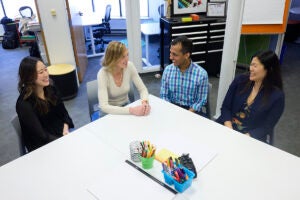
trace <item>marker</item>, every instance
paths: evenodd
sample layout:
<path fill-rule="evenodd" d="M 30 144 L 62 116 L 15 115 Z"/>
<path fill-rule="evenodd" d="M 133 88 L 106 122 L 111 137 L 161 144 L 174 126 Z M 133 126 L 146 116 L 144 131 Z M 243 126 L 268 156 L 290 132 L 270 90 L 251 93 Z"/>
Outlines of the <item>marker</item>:
<path fill-rule="evenodd" d="M 174 167 L 173 161 L 171 156 L 169 159 L 170 164 L 170 168 L 173 169 Z"/>

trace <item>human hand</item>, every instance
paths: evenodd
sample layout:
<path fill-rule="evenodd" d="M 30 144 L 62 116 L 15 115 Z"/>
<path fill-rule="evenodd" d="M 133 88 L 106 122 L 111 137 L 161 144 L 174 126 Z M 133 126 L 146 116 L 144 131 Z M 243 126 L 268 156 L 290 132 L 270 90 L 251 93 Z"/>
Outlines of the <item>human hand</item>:
<path fill-rule="evenodd" d="M 193 108 L 189 108 L 189 112 L 190 111 L 195 113 L 195 110 Z"/>
<path fill-rule="evenodd" d="M 138 106 L 130 107 L 129 110 L 130 114 L 132 114 L 138 116 L 142 116 L 146 113 L 145 112 L 146 109 L 144 105 L 140 105 Z"/>
<path fill-rule="evenodd" d="M 63 136 L 67 135 L 69 132 L 69 128 L 68 124 L 64 123 L 63 132 Z"/>
<path fill-rule="evenodd" d="M 224 124 L 225 126 L 231 129 L 233 129 L 232 124 L 232 122 L 230 121 L 225 121 Z"/>
<path fill-rule="evenodd" d="M 146 104 L 142 104 L 145 108 L 144 115 L 148 115 L 150 113 L 151 107 L 148 103 Z"/>

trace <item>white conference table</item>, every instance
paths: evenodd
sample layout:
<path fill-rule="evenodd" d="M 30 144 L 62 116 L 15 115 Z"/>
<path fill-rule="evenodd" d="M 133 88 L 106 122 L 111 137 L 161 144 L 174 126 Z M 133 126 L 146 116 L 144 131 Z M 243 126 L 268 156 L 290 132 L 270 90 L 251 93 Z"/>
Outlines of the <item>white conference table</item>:
<path fill-rule="evenodd" d="M 159 23 L 155 22 L 156 23 L 147 23 L 141 24 L 141 32 L 145 35 L 146 49 L 145 55 L 146 53 L 146 58 L 141 59 L 143 60 L 143 61 L 148 67 L 152 65 L 149 60 L 149 36 L 152 35 L 156 35 L 160 34 L 160 27 Z"/>
<path fill-rule="evenodd" d="M 300 199 L 299 183 L 300 179 L 300 158 L 231 130 L 225 127 L 150 95 L 149 101 L 152 107 L 150 116 L 141 117 L 122 115 L 108 115 L 85 126 L 35 151 L 5 165 L 0 168 L 0 189 L 1 199 L 31 199 L 130 199 L 148 199 L 176 199 L 203 200 L 225 199 L 232 200 L 249 199 L 263 200 L 267 199 L 278 200 L 286 199 L 293 200 Z M 175 195 L 163 187 L 125 163 L 125 159 L 129 159 L 129 143 L 135 140 L 149 140 L 159 148 L 167 148 L 176 152 L 188 153 L 192 151 L 191 157 L 196 161 L 199 157 L 196 152 L 201 153 L 203 145 L 218 153 L 211 161 L 198 172 L 198 178 L 194 180 L 192 186 L 181 195 Z M 149 170 L 149 174 L 160 169 L 156 162 L 154 169 Z M 139 100 L 133 104 L 140 104 Z"/>
<path fill-rule="evenodd" d="M 90 36 L 89 36 L 91 40 L 91 44 L 92 54 L 86 56 L 89 57 L 93 57 L 100 56 L 104 55 L 104 52 L 98 53 L 96 52 L 95 43 L 94 45 L 93 28 L 91 28 L 95 25 L 99 25 L 101 23 L 101 19 L 102 19 L 99 14 L 89 13 L 87 13 L 81 16 L 81 21 L 83 26 L 88 28 Z"/>

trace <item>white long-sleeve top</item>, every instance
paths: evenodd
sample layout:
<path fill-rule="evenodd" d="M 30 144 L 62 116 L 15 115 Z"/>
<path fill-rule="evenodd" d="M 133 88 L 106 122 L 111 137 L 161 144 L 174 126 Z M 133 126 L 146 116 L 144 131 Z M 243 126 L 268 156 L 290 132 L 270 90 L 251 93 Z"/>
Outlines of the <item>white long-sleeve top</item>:
<path fill-rule="evenodd" d="M 106 70 L 106 67 L 102 67 L 99 71 L 97 75 L 98 85 L 98 93 L 99 107 L 102 112 L 112 114 L 129 114 L 129 107 L 123 107 L 123 105 L 129 102 L 128 94 L 130 90 L 130 83 L 133 82 L 137 89 L 140 95 L 141 100 L 148 100 L 148 91 L 146 87 L 140 77 L 133 63 L 129 61 L 127 67 L 123 71 L 123 79 L 122 83 L 120 87 L 116 85 L 113 77 L 111 73 Z"/>

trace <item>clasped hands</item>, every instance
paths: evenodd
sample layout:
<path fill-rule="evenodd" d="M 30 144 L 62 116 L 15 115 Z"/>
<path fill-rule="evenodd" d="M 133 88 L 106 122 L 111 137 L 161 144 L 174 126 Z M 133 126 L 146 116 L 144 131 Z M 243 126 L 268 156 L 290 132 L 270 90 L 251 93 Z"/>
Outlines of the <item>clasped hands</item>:
<path fill-rule="evenodd" d="M 148 103 L 147 101 L 142 101 L 142 104 L 137 106 L 131 107 L 129 108 L 129 112 L 134 115 L 139 116 L 145 116 L 149 114 L 151 109 L 151 107 Z"/>

